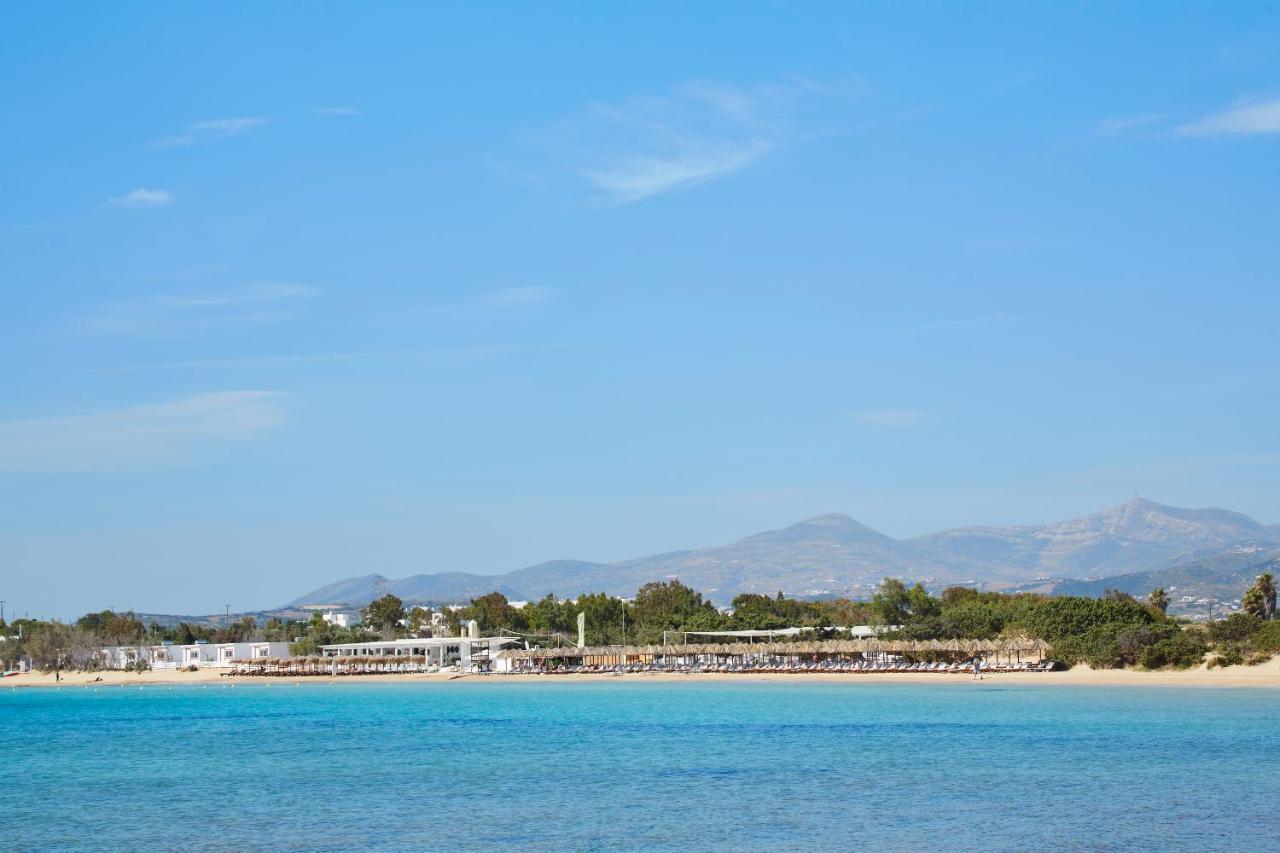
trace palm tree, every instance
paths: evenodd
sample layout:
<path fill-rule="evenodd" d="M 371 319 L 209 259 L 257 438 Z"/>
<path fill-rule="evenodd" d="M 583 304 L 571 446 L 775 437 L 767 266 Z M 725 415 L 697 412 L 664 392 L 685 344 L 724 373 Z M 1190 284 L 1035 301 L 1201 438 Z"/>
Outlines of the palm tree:
<path fill-rule="evenodd" d="M 1268 572 L 1260 575 L 1256 580 L 1254 586 L 1258 591 L 1264 606 L 1263 619 L 1271 619 L 1275 616 L 1277 600 L 1277 589 L 1274 575 Z"/>
<path fill-rule="evenodd" d="M 1241 602 L 1241 607 L 1244 612 L 1262 619 L 1266 619 L 1266 601 L 1262 593 L 1256 584 L 1248 589 L 1243 596 Z"/>
<path fill-rule="evenodd" d="M 1166 613 L 1169 605 L 1169 599 L 1166 591 L 1162 588 L 1156 588 L 1151 591 L 1148 596 L 1148 602 L 1149 606 L 1162 613 Z"/>

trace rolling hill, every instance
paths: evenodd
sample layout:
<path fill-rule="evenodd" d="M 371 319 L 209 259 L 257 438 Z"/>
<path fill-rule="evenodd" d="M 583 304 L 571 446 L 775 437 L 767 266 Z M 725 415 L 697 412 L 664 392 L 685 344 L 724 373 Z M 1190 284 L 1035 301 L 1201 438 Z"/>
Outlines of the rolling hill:
<path fill-rule="evenodd" d="M 1280 573 L 1280 546 L 1274 542 L 1246 541 L 1216 553 L 1200 556 L 1167 567 L 1092 580 L 1066 580 L 1055 583 L 1047 590 L 1053 594 L 1087 596 L 1100 596 L 1111 588 L 1141 598 L 1156 588 L 1164 588 L 1169 595 L 1172 613 L 1205 612 L 1205 601 L 1236 603 L 1258 575 L 1264 572 Z"/>
<path fill-rule="evenodd" d="M 387 591 L 414 603 L 459 602 L 496 589 L 514 599 L 534 599 L 551 592 L 565 597 L 592 590 L 630 596 L 644 582 L 677 578 L 725 605 L 739 592 L 865 596 L 886 575 L 921 581 L 933 588 L 963 582 L 1002 587 L 1025 585 L 1034 579 L 1093 578 L 1079 581 L 1044 581 L 1045 586 L 1104 583 L 1096 578 L 1126 577 L 1165 570 L 1196 557 L 1209 560 L 1243 543 L 1280 544 L 1280 526 L 1266 527 L 1242 514 L 1220 509 L 1180 509 L 1137 498 L 1119 506 L 1074 520 L 1038 526 L 958 528 L 907 540 L 893 539 L 841 514 L 820 515 L 781 529 L 756 534 L 727 545 L 664 553 L 611 563 L 562 560 L 543 563 L 496 576 L 447 571 L 390 580 L 376 573 L 345 579 L 311 591 L 286 605 L 323 604 L 362 605 Z M 1214 562 L 1187 571 L 1216 571 Z M 1125 580 L 1140 588 L 1147 580 Z M 1222 588 L 1236 581 L 1223 578 Z"/>
<path fill-rule="evenodd" d="M 958 528 L 909 540 L 905 543 L 943 564 L 992 580 L 1127 573 L 1150 567 L 1192 552 L 1225 548 L 1245 540 L 1276 541 L 1277 534 L 1245 515 L 1221 509 L 1180 509 L 1137 498 L 1120 506 L 1078 519 L 1043 526 Z"/>

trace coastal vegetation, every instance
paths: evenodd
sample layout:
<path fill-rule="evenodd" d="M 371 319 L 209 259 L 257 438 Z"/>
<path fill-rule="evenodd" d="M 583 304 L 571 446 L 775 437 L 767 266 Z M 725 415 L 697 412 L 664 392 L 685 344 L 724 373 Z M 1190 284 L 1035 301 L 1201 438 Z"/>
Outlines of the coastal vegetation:
<path fill-rule="evenodd" d="M 395 595 L 383 595 L 361 611 L 361 624 L 349 628 L 334 625 L 317 612 L 304 621 L 238 619 L 216 627 L 184 622 L 173 626 L 146 624 L 134 614 L 106 610 L 84 615 L 73 624 L 21 619 L 0 627 L 0 662 L 8 664 L 25 655 L 38 669 L 95 669 L 103 646 L 272 641 L 289 641 L 294 655 L 313 655 L 324 645 L 440 633 L 457 637 L 467 623 L 475 622 L 482 635 L 511 634 L 543 647 L 575 645 L 578 615 L 583 614 L 586 645 L 657 644 L 672 634 L 804 627 L 810 630 L 780 640 L 841 639 L 841 627 L 865 624 L 880 626 L 886 640 L 996 640 L 1012 637 L 1034 637 L 1049 643 L 1055 660 L 1099 668 L 1139 667 L 1149 669 L 1256 664 L 1280 653 L 1280 622 L 1276 616 L 1276 584 L 1273 575 L 1264 574 L 1244 593 L 1241 610 L 1213 623 L 1193 623 L 1167 615 L 1168 594 L 1155 588 L 1145 601 L 1114 590 L 1099 598 L 982 592 L 966 587 L 951 587 L 934 596 L 921 585 L 886 577 L 868 601 L 800 599 L 751 593 L 737 595 L 726 610 L 717 609 L 703 594 L 675 580 L 647 582 L 628 600 L 596 592 L 563 599 L 553 594 L 517 606 L 496 590 L 459 607 L 408 607 Z"/>

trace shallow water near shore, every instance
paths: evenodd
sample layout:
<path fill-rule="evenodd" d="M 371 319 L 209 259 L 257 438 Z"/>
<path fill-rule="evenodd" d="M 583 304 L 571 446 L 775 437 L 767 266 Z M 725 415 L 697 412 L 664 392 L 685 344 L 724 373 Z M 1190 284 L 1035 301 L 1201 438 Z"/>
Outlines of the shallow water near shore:
<path fill-rule="evenodd" d="M 1016 849 L 1073 848 L 1280 849 L 1278 691 L 1001 685 L 987 682 L 940 685 L 731 683 L 648 683 L 622 679 L 608 683 L 301 684 L 0 691 L 0 756 L 8 782 L 0 790 L 4 848 L 205 848 L 402 849 L 509 846 L 521 849 Z"/>

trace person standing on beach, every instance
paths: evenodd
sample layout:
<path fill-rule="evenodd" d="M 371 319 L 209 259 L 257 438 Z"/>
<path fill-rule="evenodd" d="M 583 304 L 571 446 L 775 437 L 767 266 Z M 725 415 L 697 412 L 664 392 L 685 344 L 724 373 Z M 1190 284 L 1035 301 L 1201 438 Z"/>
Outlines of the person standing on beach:
<path fill-rule="evenodd" d="M 973 660 L 973 672 L 974 680 L 981 680 L 980 669 L 981 667 L 979 658 L 976 655 Z"/>

